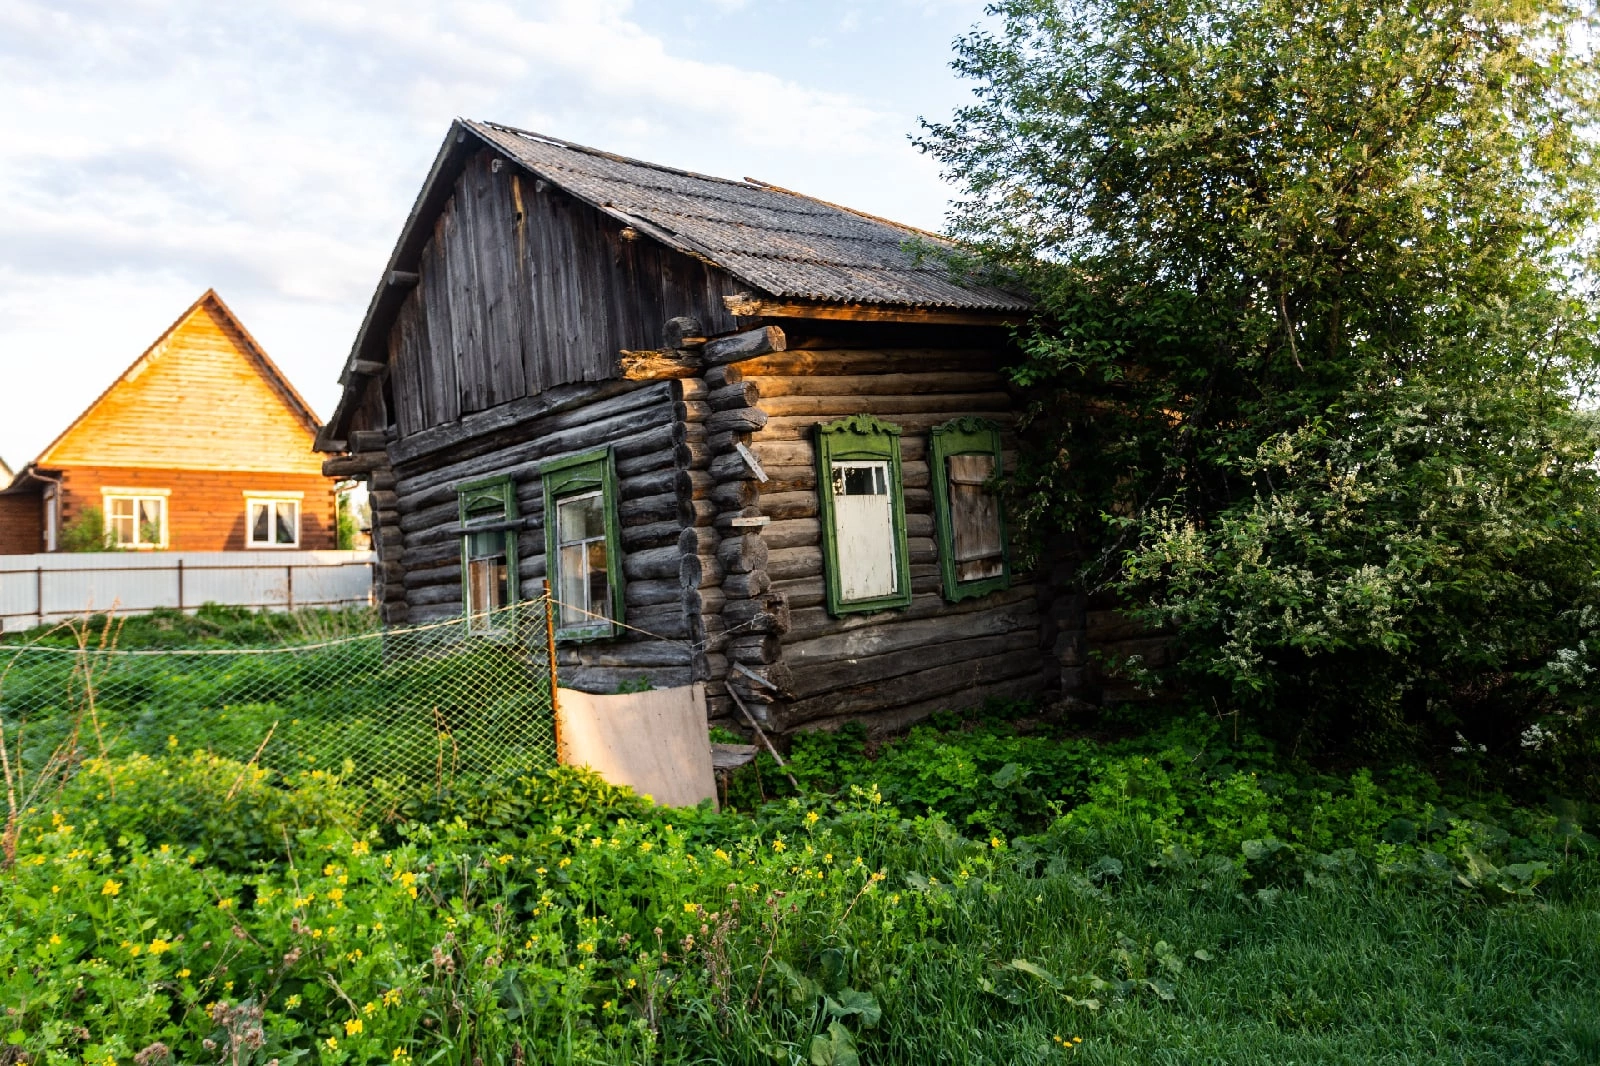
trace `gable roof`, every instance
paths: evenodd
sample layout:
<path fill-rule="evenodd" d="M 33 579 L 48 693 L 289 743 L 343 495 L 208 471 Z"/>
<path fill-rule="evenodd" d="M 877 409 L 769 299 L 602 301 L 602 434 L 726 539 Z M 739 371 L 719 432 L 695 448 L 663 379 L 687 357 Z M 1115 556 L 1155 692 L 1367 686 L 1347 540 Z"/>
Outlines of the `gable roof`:
<path fill-rule="evenodd" d="M 749 179 L 735 182 L 627 158 L 543 135 L 493 123 L 464 120 L 460 124 L 534 173 L 609 215 L 686 254 L 709 261 L 740 280 L 776 297 L 805 300 L 1012 313 L 1027 311 L 1030 303 L 1019 295 L 995 287 L 957 282 L 935 257 L 919 257 L 906 245 L 919 242 L 931 249 L 952 247 L 937 235 Z"/>
<path fill-rule="evenodd" d="M 237 333 L 242 342 L 243 352 L 272 389 L 281 396 L 287 408 L 310 433 L 314 434 L 320 425 L 316 414 L 213 289 L 208 289 L 181 314 L 59 434 L 50 443 L 24 470 L 49 464 L 52 452 L 95 412 L 119 386 L 135 378 L 149 359 L 162 348 L 175 333 L 198 312 L 208 311 Z"/>
<path fill-rule="evenodd" d="M 339 379 L 344 388 L 336 409 L 317 437 L 318 450 L 336 450 L 361 389 L 350 384 L 357 363 L 383 364 L 388 360 L 388 332 L 406 295 L 396 276 L 414 275 L 435 222 L 446 205 L 469 157 L 486 146 L 602 213 L 679 252 L 711 264 L 768 297 L 812 304 L 874 305 L 886 309 L 963 312 L 1004 321 L 1030 309 L 1028 298 L 996 287 L 958 282 L 936 258 L 919 256 L 912 246 L 954 247 L 936 235 L 750 179 L 735 181 L 648 163 L 505 125 L 459 118 L 454 121 L 409 214 L 367 310 Z"/>

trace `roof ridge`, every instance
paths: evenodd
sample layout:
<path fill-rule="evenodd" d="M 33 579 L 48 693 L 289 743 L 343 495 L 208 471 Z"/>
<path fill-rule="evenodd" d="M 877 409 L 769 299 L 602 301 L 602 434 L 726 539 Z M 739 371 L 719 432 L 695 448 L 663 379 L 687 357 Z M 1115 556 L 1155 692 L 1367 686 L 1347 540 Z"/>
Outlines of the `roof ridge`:
<path fill-rule="evenodd" d="M 541 133 L 486 120 L 460 119 L 466 123 L 480 125 L 507 133 L 595 156 L 652 170 L 729 185 L 753 191 L 759 191 L 760 185 L 752 183 L 747 179 L 742 181 L 698 172 L 626 156 Z"/>

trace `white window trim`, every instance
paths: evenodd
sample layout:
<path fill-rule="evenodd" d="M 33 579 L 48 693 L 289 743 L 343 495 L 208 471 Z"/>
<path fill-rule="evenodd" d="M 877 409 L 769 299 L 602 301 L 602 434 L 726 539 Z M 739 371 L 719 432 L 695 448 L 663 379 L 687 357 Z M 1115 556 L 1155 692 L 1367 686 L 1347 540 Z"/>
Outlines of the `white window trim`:
<path fill-rule="evenodd" d="M 166 549 L 170 541 L 170 513 L 169 500 L 172 490 L 165 488 L 144 488 L 113 486 L 101 486 L 102 513 L 108 539 L 120 550 L 146 551 Z M 111 502 L 118 499 L 161 499 L 160 539 L 155 544 L 117 544 L 111 533 L 113 520 Z M 137 534 L 137 509 L 135 515 L 135 537 Z"/>
<path fill-rule="evenodd" d="M 246 538 L 245 545 L 247 550 L 264 551 L 298 550 L 300 546 L 303 521 L 303 492 L 277 492 L 246 490 L 243 494 L 246 500 L 245 528 Z M 254 529 L 250 508 L 254 504 L 272 505 L 278 503 L 294 503 L 295 510 L 294 540 L 290 543 L 276 543 L 277 517 L 276 507 L 269 506 L 269 540 L 263 543 L 255 541 L 253 535 Z"/>

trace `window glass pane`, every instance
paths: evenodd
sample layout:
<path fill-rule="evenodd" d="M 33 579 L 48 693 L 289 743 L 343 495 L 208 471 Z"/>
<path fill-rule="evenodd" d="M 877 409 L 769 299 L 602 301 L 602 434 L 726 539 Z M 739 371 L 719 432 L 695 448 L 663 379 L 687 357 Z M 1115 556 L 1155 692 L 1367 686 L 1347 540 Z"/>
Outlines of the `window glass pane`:
<path fill-rule="evenodd" d="M 592 538 L 603 538 L 605 534 L 603 493 L 597 491 L 579 496 L 569 497 L 558 502 L 559 523 L 558 528 L 558 539 L 561 544 L 572 543 Z"/>
<path fill-rule="evenodd" d="M 560 619 L 562 627 L 579 627 L 591 624 L 594 620 L 586 613 L 589 608 L 588 592 L 589 584 L 586 566 L 587 554 L 582 543 L 574 545 L 566 545 L 559 548 L 558 567 L 558 597 L 561 602 Z"/>
<path fill-rule="evenodd" d="M 280 545 L 293 545 L 297 543 L 298 535 L 298 503 L 291 501 L 280 501 L 275 504 L 276 526 L 276 543 Z"/>
<path fill-rule="evenodd" d="M 958 582 L 1002 576 L 1004 555 L 998 499 L 984 487 L 995 470 L 995 458 L 992 454 L 951 456 L 946 460 L 950 502 L 953 543 L 952 548 Z"/>
<path fill-rule="evenodd" d="M 249 539 L 252 544 L 264 544 L 269 543 L 270 537 L 269 531 L 270 519 L 269 507 L 265 503 L 253 502 L 249 504 L 250 522 L 250 530 Z"/>
<path fill-rule="evenodd" d="M 138 542 L 142 544 L 156 545 L 161 542 L 162 510 L 163 500 L 159 498 L 146 498 L 138 500 L 139 523 Z"/>
<path fill-rule="evenodd" d="M 838 557 L 841 600 L 848 602 L 893 595 L 898 589 L 898 570 L 891 495 L 888 490 L 888 462 L 839 462 L 833 465 L 835 539 Z"/>
<path fill-rule="evenodd" d="M 588 609 L 594 614 L 606 619 L 611 617 L 606 543 L 603 539 L 588 542 L 586 546 L 586 562 L 588 577 L 587 602 Z M 590 619 L 597 624 L 601 619 Z"/>
<path fill-rule="evenodd" d="M 488 557 L 470 560 L 468 569 L 469 611 L 475 615 L 487 614 L 504 606 L 506 602 L 508 573 L 504 557 Z"/>

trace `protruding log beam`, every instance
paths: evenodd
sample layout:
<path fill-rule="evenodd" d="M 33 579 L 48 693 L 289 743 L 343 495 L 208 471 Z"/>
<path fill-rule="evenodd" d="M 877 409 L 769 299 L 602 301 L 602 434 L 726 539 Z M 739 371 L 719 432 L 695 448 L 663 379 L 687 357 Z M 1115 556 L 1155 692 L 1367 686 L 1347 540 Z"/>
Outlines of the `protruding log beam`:
<path fill-rule="evenodd" d="M 760 535 L 745 535 L 725 537 L 717 549 L 717 557 L 726 572 L 733 574 L 748 573 L 766 568 L 768 560 L 768 548 Z"/>
<path fill-rule="evenodd" d="M 420 274 L 416 272 L 394 270 L 389 272 L 387 282 L 389 286 L 402 289 L 408 289 L 417 285 L 420 280 Z"/>
<path fill-rule="evenodd" d="M 705 331 L 699 319 L 693 316 L 679 316 L 668 320 L 663 326 L 663 346 L 668 349 L 681 349 L 703 345 L 705 341 Z"/>
<path fill-rule="evenodd" d="M 620 354 L 620 369 L 622 378 L 636 381 L 694 377 L 703 365 L 701 357 L 697 352 L 683 350 L 622 350 Z"/>
<path fill-rule="evenodd" d="M 782 329 L 775 326 L 768 326 L 707 341 L 703 349 L 703 355 L 707 365 L 717 365 L 787 350 L 787 340 Z"/>
<path fill-rule="evenodd" d="M 330 477 L 348 477 L 370 473 L 373 469 L 387 465 L 387 456 L 381 452 L 359 452 L 355 454 L 338 456 L 324 460 L 322 467 L 323 475 Z"/>

